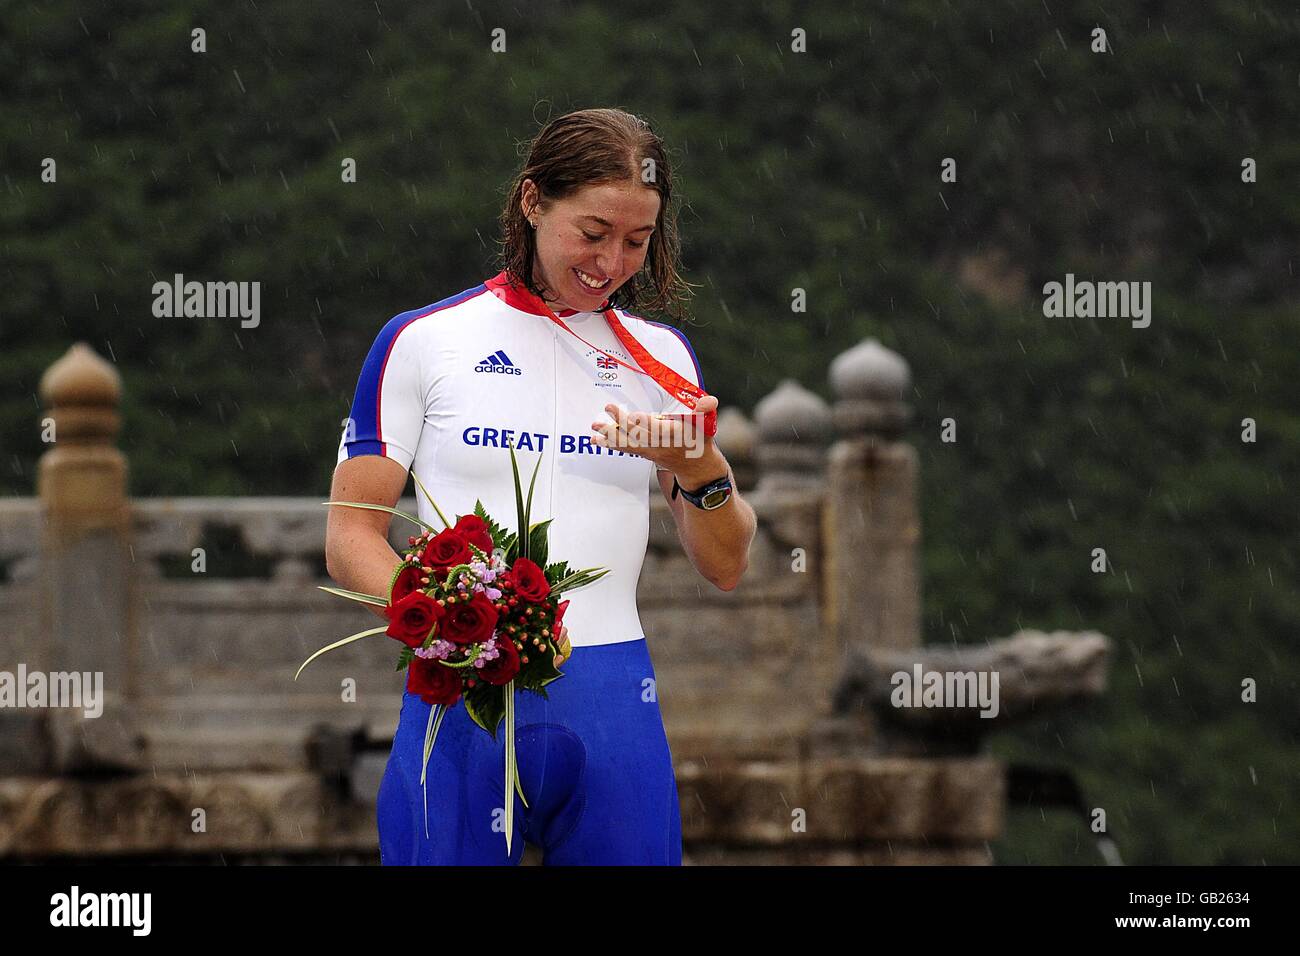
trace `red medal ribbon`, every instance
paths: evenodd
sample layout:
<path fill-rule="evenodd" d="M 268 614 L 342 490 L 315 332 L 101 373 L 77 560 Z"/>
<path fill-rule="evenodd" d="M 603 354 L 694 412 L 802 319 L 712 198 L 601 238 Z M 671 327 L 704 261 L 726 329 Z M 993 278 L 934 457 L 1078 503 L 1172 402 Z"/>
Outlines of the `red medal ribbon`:
<path fill-rule="evenodd" d="M 508 297 L 518 297 L 528 303 L 527 311 L 546 316 L 567 332 L 616 363 L 651 378 L 672 396 L 693 410 L 700 399 L 707 394 L 697 386 L 654 357 L 626 329 L 610 307 L 601 310 L 612 331 L 641 367 L 632 366 L 582 338 L 551 310 L 541 298 L 504 272 L 485 283 L 493 292 L 507 301 Z M 705 414 L 705 435 L 712 438 L 717 432 L 717 411 L 713 410 Z"/>

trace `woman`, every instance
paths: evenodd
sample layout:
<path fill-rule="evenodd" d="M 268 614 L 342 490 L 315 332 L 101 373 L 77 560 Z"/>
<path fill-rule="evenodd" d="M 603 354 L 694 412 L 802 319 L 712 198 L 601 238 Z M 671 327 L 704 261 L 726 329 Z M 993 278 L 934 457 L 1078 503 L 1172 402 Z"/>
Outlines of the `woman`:
<path fill-rule="evenodd" d="M 507 857 L 504 835 L 504 733 L 495 741 L 469 719 L 463 704 L 446 711 L 428 767 L 426 832 L 420 763 L 430 705 L 408 690 L 378 799 L 378 823 L 383 864 L 518 864 L 525 840 L 542 849 L 544 864 L 681 864 L 681 836 L 676 783 L 634 594 L 647 543 L 651 471 L 668 501 L 685 551 L 702 575 L 724 591 L 737 586 L 756 526 L 753 511 L 734 491 L 730 466 L 705 433 L 689 426 L 718 407 L 712 396 L 699 398 L 694 419 L 662 418 L 689 408 L 639 367 L 703 388 L 693 350 L 680 330 L 631 315 L 625 308 L 675 311 L 683 296 L 668 162 L 662 143 L 644 121 L 618 110 L 595 108 L 560 116 L 539 132 L 502 212 L 503 267 L 499 275 L 449 298 L 393 318 L 378 335 L 362 370 L 333 481 L 332 498 L 395 505 L 413 469 L 447 516 L 471 513 L 477 500 L 507 526 L 516 511 L 508 448 L 514 446 L 525 481 L 541 456 L 533 502 L 534 520 L 552 519 L 549 553 L 573 566 L 611 568 L 607 576 L 570 596 L 558 652 L 568 656 L 563 677 L 548 685 L 548 699 L 527 692 L 516 697 L 516 758 L 527 809 L 515 794 L 513 853 Z M 329 573 L 343 588 L 384 595 L 399 558 L 386 541 L 390 515 L 338 506 L 330 511 L 326 547 Z M 437 523 L 426 502 L 420 500 L 421 518 Z"/>

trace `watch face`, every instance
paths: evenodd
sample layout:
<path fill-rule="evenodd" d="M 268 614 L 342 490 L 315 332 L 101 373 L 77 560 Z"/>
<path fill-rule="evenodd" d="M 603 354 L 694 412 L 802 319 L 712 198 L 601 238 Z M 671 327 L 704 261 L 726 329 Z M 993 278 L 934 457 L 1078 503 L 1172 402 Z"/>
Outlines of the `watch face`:
<path fill-rule="evenodd" d="M 724 503 L 729 495 L 729 489 L 719 489 L 703 496 L 701 500 L 702 506 L 706 509 L 711 509 L 719 506 Z"/>

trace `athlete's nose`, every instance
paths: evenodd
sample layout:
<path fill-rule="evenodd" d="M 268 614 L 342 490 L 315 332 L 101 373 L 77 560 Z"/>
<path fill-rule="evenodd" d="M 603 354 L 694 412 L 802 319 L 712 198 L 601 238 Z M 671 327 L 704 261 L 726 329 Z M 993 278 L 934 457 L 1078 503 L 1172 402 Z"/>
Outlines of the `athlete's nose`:
<path fill-rule="evenodd" d="M 615 277 L 621 274 L 622 266 L 622 255 L 621 252 L 617 254 L 597 254 L 597 266 L 601 271 L 602 275 L 611 277 Z"/>

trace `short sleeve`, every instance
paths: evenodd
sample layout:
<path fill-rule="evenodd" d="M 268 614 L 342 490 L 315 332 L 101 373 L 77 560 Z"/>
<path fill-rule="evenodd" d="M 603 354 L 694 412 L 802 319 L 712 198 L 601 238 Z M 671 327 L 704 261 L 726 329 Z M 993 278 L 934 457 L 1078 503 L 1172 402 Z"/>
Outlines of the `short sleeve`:
<path fill-rule="evenodd" d="M 381 455 L 392 459 L 408 470 L 414 460 L 425 419 L 425 394 L 417 335 L 413 324 L 420 316 L 416 314 L 405 313 L 390 320 L 379 333 L 366 358 L 359 377 L 349 417 L 345 421 L 337 458 L 338 462 L 364 455 Z"/>
<path fill-rule="evenodd" d="M 700 364 L 694 350 L 687 337 L 681 330 L 669 325 L 647 320 L 647 324 L 664 330 L 659 339 L 665 344 L 662 348 L 652 349 L 652 354 L 659 360 L 703 390 L 705 390 Z M 658 410 L 663 414 L 689 413 L 691 409 L 666 391 L 660 390 L 665 404 Z M 657 470 L 668 470 L 657 466 Z"/>

